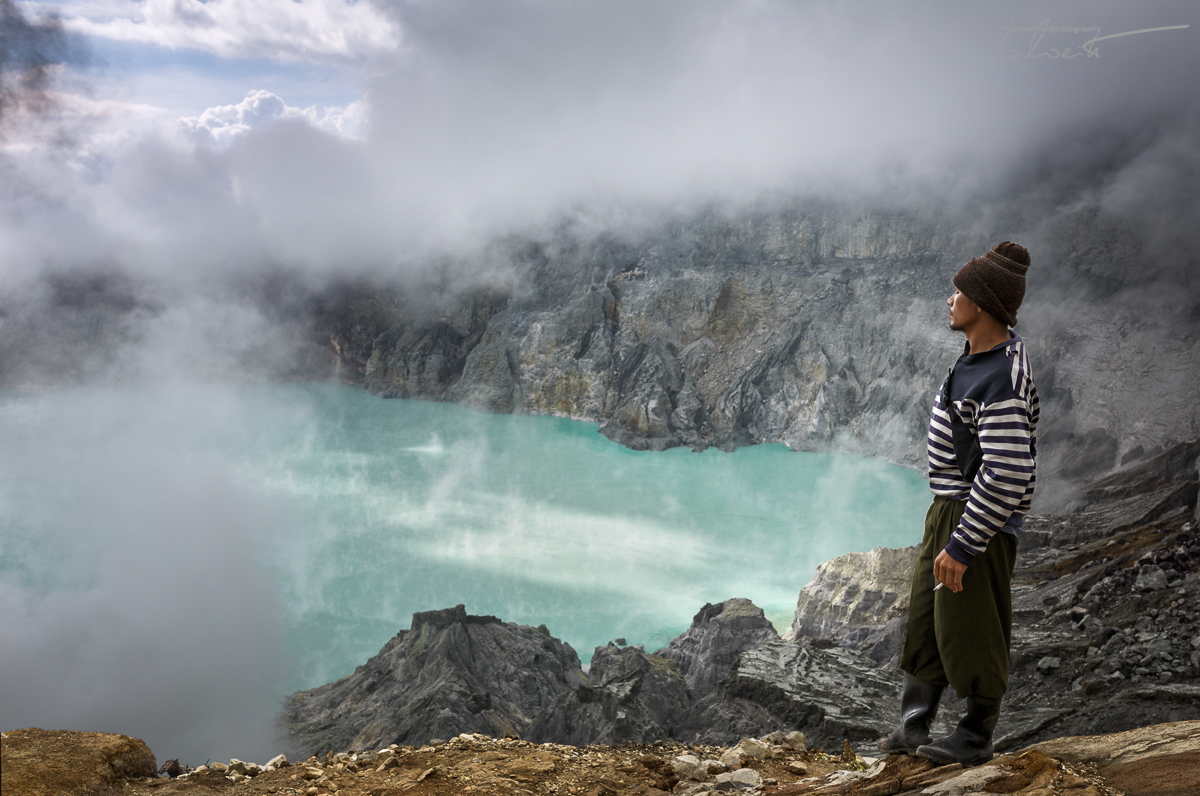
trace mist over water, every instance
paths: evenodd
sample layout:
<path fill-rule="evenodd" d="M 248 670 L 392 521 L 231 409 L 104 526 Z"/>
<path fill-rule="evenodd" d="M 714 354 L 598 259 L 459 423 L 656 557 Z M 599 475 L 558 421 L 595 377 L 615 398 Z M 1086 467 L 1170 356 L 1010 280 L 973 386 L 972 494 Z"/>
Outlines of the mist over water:
<path fill-rule="evenodd" d="M 588 658 L 593 647 L 618 638 L 656 650 L 684 629 L 702 604 L 740 595 L 755 600 L 782 629 L 817 563 L 843 552 L 916 543 L 929 495 L 919 474 L 879 462 L 761 445 L 732 452 L 634 452 L 605 439 L 592 424 L 547 417 L 482 415 L 452 404 L 376 399 L 353 387 L 317 384 L 226 386 L 177 384 L 153 388 L 7 392 L 0 400 L 0 611 L 0 723 L 6 729 L 31 725 L 122 732 L 144 738 L 160 758 L 267 758 L 280 749 L 269 723 L 282 695 L 347 675 L 411 622 L 411 613 L 465 603 L 469 612 L 547 628 Z"/>

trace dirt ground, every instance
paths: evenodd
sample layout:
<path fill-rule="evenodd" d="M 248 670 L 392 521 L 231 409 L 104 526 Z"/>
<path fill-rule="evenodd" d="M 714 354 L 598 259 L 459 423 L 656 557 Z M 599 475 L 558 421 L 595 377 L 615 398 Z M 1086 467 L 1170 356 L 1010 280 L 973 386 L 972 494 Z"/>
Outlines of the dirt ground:
<path fill-rule="evenodd" d="M 668 793 L 679 781 L 670 762 L 677 755 L 692 754 L 701 759 L 718 758 L 723 748 L 660 742 L 650 745 L 631 745 L 574 747 L 554 744 L 538 744 L 512 739 L 457 739 L 447 744 L 417 748 L 398 747 L 392 761 L 326 757 L 268 772 L 235 784 L 218 772 L 193 773 L 181 779 L 142 779 L 129 782 L 121 792 L 130 796 L 221 793 L 229 792 L 230 796 L 281 794 L 285 796 L 397 796 L 458 796 L 462 794 L 539 794 L 607 796 Z M 757 770 L 767 785 L 792 783 L 805 776 L 821 775 L 840 769 L 862 769 L 861 761 L 850 762 L 818 751 L 808 751 L 773 760 L 748 760 L 745 766 Z M 808 771 L 799 774 L 788 766 L 801 762 Z"/>

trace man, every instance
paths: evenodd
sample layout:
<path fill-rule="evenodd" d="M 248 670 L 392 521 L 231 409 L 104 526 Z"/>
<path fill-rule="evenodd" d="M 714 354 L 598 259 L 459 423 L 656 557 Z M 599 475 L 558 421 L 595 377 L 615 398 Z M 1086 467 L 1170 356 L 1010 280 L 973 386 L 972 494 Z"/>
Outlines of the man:
<path fill-rule="evenodd" d="M 966 347 L 934 399 L 928 439 L 929 480 L 934 501 L 928 512 L 921 550 L 912 581 L 907 636 L 900 662 L 905 682 L 901 695 L 901 725 L 878 745 L 883 752 L 919 755 L 946 764 L 978 765 L 993 758 L 992 737 L 1007 686 L 1011 632 L 1011 583 L 1018 538 L 1034 490 L 1038 400 L 1023 341 L 1010 331 L 1025 293 L 1025 275 L 1031 260 L 1026 248 L 1007 240 L 963 266 L 952 279 L 957 291 L 948 299 L 950 328 L 965 333 Z M 965 715 L 951 735 L 930 744 L 930 728 L 946 685 L 967 701 Z"/>

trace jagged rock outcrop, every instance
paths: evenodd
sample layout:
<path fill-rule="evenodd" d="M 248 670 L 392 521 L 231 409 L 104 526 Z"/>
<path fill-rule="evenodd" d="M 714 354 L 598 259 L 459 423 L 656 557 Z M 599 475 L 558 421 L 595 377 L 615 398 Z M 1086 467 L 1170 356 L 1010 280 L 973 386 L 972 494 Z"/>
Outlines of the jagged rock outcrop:
<path fill-rule="evenodd" d="M 68 793 L 86 796 L 112 793 L 125 785 L 127 780 L 155 776 L 157 768 L 155 756 L 142 740 L 123 735 L 93 732 L 51 731 L 29 728 L 4 732 L 0 737 L 0 779 L 4 796 L 57 796 Z"/>
<path fill-rule="evenodd" d="M 742 736 L 755 736 L 777 730 L 802 730 L 814 748 L 840 749 L 844 738 L 861 745 L 888 732 L 898 706 L 900 676 L 897 670 L 881 667 L 859 652 L 827 645 L 806 637 L 795 640 L 774 640 L 743 654 L 727 678 L 707 697 L 695 704 L 681 730 L 681 738 L 704 743 L 720 743 Z"/>
<path fill-rule="evenodd" d="M 534 740 L 581 745 L 598 743 L 611 744 L 631 742 L 646 743 L 675 736 L 677 722 L 690 703 L 687 685 L 672 663 L 659 656 L 645 653 L 641 647 L 621 647 L 612 644 L 595 649 L 588 673 L 588 683 L 565 694 L 541 711 L 529 728 L 529 737 Z"/>
<path fill-rule="evenodd" d="M 278 718 L 293 751 L 304 757 L 325 750 L 377 748 L 392 743 L 419 743 L 433 738 L 477 731 L 499 736 L 524 733 L 539 710 L 584 682 L 578 657 L 570 646 L 551 637 L 545 626 L 534 628 L 504 622 L 492 616 L 469 616 L 461 604 L 455 608 L 414 614 L 410 630 L 400 632 L 363 666 L 341 680 L 287 697 Z"/>
<path fill-rule="evenodd" d="M 773 626 L 766 618 L 762 610 L 745 598 L 734 598 L 718 604 L 706 604 L 694 617 L 687 631 L 655 654 L 674 662 L 684 679 L 693 698 L 698 700 L 710 694 L 728 674 L 742 653 L 779 638 Z"/>
<path fill-rule="evenodd" d="M 643 648 L 612 645 L 596 648 L 586 676 L 570 646 L 551 638 L 545 627 L 535 629 L 466 614 L 464 607 L 415 614 L 410 631 L 402 631 L 366 664 L 339 681 L 288 696 L 277 719 L 298 754 L 447 738 L 464 732 L 509 733 L 539 740 L 573 744 L 643 742 L 678 736 L 697 699 L 669 653 L 684 662 L 699 688 L 727 672 L 740 653 L 778 636 L 760 610 L 746 599 L 734 599 L 700 610 L 688 631 L 659 654 L 647 654 Z M 738 740 L 732 730 L 720 734 L 723 740 Z"/>
<path fill-rule="evenodd" d="M 812 580 L 800 592 L 791 630 L 793 635 L 833 640 L 840 645 L 863 650 L 871 658 L 879 663 L 894 662 L 903 640 L 912 571 L 919 552 L 919 546 L 904 548 L 877 548 L 865 553 L 851 553 L 820 564 Z"/>
<path fill-rule="evenodd" d="M 649 742 L 657 739 L 682 737 L 680 728 L 696 701 L 711 693 L 730 671 L 741 654 L 779 637 L 761 609 L 745 598 L 733 598 L 718 604 L 707 604 L 695 616 L 687 631 L 658 652 L 649 655 L 640 647 L 620 647 L 614 644 L 596 648 L 588 674 L 588 684 L 560 697 L 534 721 L 529 731 L 532 739 L 580 744 L 589 743 Z M 728 731 L 717 733 L 723 741 L 735 737 Z"/>

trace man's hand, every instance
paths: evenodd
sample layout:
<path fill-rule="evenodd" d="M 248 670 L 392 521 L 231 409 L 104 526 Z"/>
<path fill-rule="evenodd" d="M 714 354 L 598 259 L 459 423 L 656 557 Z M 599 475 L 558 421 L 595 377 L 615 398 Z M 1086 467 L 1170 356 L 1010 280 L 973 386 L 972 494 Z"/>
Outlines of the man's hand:
<path fill-rule="evenodd" d="M 968 566 L 959 562 L 943 550 L 935 560 L 933 569 L 935 580 L 943 584 L 953 592 L 957 593 L 962 590 L 962 578 Z"/>

